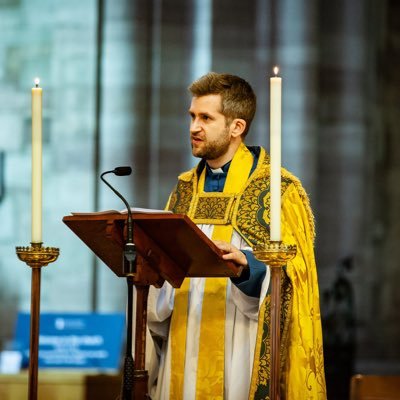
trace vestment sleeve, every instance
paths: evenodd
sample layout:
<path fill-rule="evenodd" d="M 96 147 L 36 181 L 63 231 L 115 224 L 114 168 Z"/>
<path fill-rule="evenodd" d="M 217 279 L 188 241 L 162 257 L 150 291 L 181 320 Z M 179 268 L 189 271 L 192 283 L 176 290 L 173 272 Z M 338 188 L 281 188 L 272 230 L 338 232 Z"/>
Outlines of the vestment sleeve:
<path fill-rule="evenodd" d="M 244 293 L 248 296 L 259 298 L 260 296 L 262 284 L 264 280 L 266 273 L 266 268 L 265 264 L 255 258 L 252 252 L 248 250 L 242 250 L 242 251 L 246 257 L 248 263 L 248 267 L 242 273 L 240 277 L 236 278 L 231 278 L 232 283 L 240 289 Z"/>
<path fill-rule="evenodd" d="M 148 319 L 148 326 L 153 336 L 158 336 L 162 338 L 167 338 L 169 328 L 169 324 L 174 302 L 174 288 L 166 281 L 160 289 L 150 286 L 149 290 L 147 315 Z"/>

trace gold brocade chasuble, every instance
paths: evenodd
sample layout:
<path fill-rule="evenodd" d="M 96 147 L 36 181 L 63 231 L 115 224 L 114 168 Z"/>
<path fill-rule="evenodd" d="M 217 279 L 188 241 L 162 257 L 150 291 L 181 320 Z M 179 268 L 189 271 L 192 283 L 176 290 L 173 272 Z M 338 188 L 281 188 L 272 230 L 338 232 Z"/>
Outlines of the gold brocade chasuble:
<path fill-rule="evenodd" d="M 282 276 L 281 320 L 281 399 L 316 399 L 321 400 L 326 399 L 326 391 L 323 359 L 322 334 L 317 277 L 313 246 L 315 234 L 313 217 L 307 196 L 298 179 L 282 168 L 282 211 L 281 215 L 282 231 L 282 240 L 287 244 L 297 244 L 297 256 L 283 269 Z M 226 193 L 208 194 L 210 196 L 222 196 L 220 200 L 213 205 L 209 200 L 202 207 L 202 195 L 198 189 L 198 171 L 194 169 L 180 175 L 177 186 L 171 195 L 167 208 L 176 213 L 183 213 L 189 215 L 195 223 L 225 224 L 236 231 L 251 247 L 269 240 L 269 208 L 270 204 L 269 181 L 269 158 L 261 147 L 257 167 L 244 186 L 232 197 Z M 258 329 L 249 399 L 254 400 L 269 399 L 270 375 L 270 338 L 269 334 L 270 312 L 270 293 L 266 294 L 259 312 Z M 182 344 L 186 338 L 187 303 L 178 311 L 175 307 L 185 303 L 178 300 L 181 295 L 187 300 L 187 291 L 190 284 L 185 281 L 183 286 L 175 295 L 175 303 L 171 326 L 172 340 L 181 345 L 172 349 L 172 359 L 180 360 L 180 378 L 174 383 L 175 376 L 171 378 L 171 387 L 178 388 L 176 392 L 170 392 L 170 399 L 182 399 L 184 351 Z M 199 399 L 221 399 L 222 393 L 217 396 L 210 394 L 205 397 L 195 397 Z M 174 332 L 174 326 L 181 326 L 184 320 L 184 328 Z M 215 383 L 223 378 L 223 372 L 215 378 Z M 223 359 L 218 359 L 218 365 L 223 366 Z M 173 375 L 175 375 L 174 366 L 171 366 Z M 215 387 L 222 387 L 219 382 Z"/>
<path fill-rule="evenodd" d="M 224 371 L 225 357 L 224 353 L 225 341 L 225 314 L 227 278 L 206 278 L 202 307 L 196 389 L 196 399 L 224 399 Z M 242 143 L 236 152 L 230 166 L 222 193 L 204 193 L 205 175 L 206 167 L 202 172 L 197 183 L 194 187 L 192 212 L 187 213 L 196 223 L 214 224 L 212 239 L 230 242 L 232 237 L 233 228 L 230 222 L 229 214 L 236 194 L 242 190 L 249 176 L 253 163 L 253 157 L 249 150 Z M 185 352 L 187 322 L 188 296 L 190 280 L 186 278 L 180 289 L 175 291 L 174 308 L 171 323 L 171 370 L 170 399 L 183 399 Z M 229 204 L 224 213 L 220 215 L 221 203 L 223 207 Z M 208 203 L 207 207 L 203 206 Z"/>

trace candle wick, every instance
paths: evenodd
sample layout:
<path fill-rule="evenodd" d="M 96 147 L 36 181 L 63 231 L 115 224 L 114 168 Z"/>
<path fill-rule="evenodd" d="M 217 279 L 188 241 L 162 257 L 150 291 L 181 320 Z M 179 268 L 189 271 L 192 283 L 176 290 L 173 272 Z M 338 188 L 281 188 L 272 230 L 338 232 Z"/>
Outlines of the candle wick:
<path fill-rule="evenodd" d="M 35 87 L 38 88 L 39 86 L 38 82 L 37 84 L 36 82 Z"/>

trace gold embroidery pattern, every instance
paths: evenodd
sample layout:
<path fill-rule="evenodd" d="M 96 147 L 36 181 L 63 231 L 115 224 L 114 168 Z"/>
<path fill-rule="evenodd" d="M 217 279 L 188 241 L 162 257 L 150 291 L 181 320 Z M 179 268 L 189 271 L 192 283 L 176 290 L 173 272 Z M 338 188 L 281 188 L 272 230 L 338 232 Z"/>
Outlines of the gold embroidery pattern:
<path fill-rule="evenodd" d="M 189 210 L 190 204 L 192 197 L 193 189 L 193 185 L 192 181 L 187 182 L 185 181 L 179 180 L 177 185 L 171 196 L 169 207 L 169 210 L 174 213 L 181 214 L 187 214 Z"/>
<path fill-rule="evenodd" d="M 310 229 L 311 231 L 313 241 L 315 238 L 315 223 L 313 214 L 311 209 L 309 197 L 308 196 L 301 184 L 301 183 L 298 178 L 297 178 L 284 169 L 282 169 L 282 176 L 284 179 L 288 179 L 292 181 L 296 188 L 298 192 L 306 211 Z"/>
<path fill-rule="evenodd" d="M 226 224 L 230 222 L 230 213 L 234 199 L 234 195 L 219 193 L 203 193 L 196 196 L 193 206 L 193 210 L 190 215 L 193 221 L 197 224 Z"/>
<path fill-rule="evenodd" d="M 320 387 L 319 393 L 325 398 L 327 397 L 326 388 L 324 368 L 323 346 L 321 341 L 321 344 L 318 339 L 316 342 L 315 357 L 315 368 L 316 366 L 315 373 L 315 378 L 319 387 Z"/>

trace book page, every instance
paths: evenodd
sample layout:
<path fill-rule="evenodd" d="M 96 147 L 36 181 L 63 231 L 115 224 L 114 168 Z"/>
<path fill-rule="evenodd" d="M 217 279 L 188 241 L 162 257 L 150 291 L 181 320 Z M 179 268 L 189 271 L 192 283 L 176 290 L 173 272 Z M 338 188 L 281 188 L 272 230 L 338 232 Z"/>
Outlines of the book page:
<path fill-rule="evenodd" d="M 127 214 L 127 210 L 126 208 L 120 211 L 116 210 L 106 210 L 91 212 L 71 212 L 71 215 L 79 216 L 90 215 L 99 215 L 116 214 L 114 213 L 121 214 Z M 169 213 L 173 213 L 170 211 L 166 210 L 152 209 L 136 207 L 131 207 L 131 212 L 134 213 L 164 213 L 162 214 Z"/>

